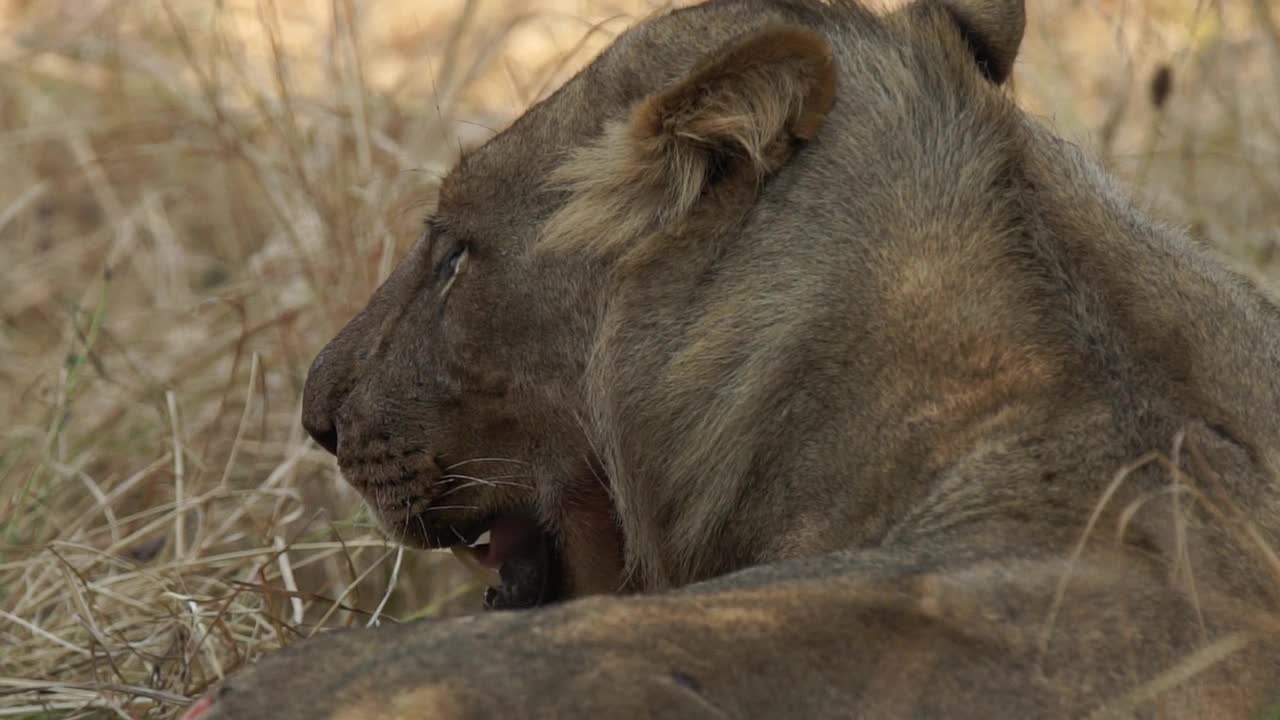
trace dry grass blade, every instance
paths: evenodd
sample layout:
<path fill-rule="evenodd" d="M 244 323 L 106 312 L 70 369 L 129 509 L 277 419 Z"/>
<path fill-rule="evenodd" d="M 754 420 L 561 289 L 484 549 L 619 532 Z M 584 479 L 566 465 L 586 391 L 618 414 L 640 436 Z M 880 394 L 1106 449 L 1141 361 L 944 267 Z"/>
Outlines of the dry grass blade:
<path fill-rule="evenodd" d="M 1251 633 L 1237 632 L 1223 637 L 1185 657 L 1176 665 L 1152 680 L 1136 688 L 1123 698 L 1107 704 L 1089 716 L 1090 720 L 1115 720 L 1134 717 L 1134 713 L 1147 702 L 1174 688 L 1245 648 L 1256 638 Z"/>

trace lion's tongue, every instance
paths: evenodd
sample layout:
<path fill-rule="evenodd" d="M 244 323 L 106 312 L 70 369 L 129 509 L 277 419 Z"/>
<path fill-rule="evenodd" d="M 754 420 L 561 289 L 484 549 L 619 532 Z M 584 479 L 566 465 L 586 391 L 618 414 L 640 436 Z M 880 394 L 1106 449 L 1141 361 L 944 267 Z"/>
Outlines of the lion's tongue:
<path fill-rule="evenodd" d="M 537 543 L 540 531 L 534 522 L 520 518 L 502 518 L 497 521 L 489 531 L 489 543 L 475 546 L 472 550 L 473 557 L 484 566 L 496 570 L 501 568 L 504 563 L 520 554 L 529 552 L 530 547 Z"/>

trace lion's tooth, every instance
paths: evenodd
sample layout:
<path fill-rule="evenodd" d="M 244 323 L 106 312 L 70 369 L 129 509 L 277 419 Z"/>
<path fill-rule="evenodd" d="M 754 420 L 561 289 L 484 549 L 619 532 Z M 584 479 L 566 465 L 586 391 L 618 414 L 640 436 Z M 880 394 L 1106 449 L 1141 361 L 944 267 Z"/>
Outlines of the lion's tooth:
<path fill-rule="evenodd" d="M 477 546 L 487 544 L 490 542 L 490 531 L 486 531 L 480 535 L 472 545 L 473 546 Z"/>

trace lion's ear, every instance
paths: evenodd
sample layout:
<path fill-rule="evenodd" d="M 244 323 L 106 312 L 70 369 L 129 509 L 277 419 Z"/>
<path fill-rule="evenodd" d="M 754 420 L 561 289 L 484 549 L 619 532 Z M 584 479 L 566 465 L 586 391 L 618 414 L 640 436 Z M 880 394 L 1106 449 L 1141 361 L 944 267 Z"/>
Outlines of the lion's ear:
<path fill-rule="evenodd" d="M 779 169 L 791 157 L 799 143 L 813 138 L 834 102 L 836 80 L 831 47 L 821 34 L 793 26 L 771 26 L 739 38 L 712 54 L 679 81 L 637 103 L 627 120 L 610 126 L 599 141 L 576 152 L 555 174 L 555 180 L 572 193 L 569 202 L 544 228 L 544 242 L 553 246 L 604 249 L 686 219 L 712 192 L 755 192 L 761 180 Z"/>
<path fill-rule="evenodd" d="M 943 0 L 943 4 L 951 13 L 974 54 L 984 75 L 994 83 L 1001 84 L 1010 76 L 1025 30 L 1025 0 Z"/>
<path fill-rule="evenodd" d="M 673 173 L 689 175 L 675 179 L 693 185 L 727 174 L 725 165 L 737 162 L 760 176 L 774 172 L 790 155 L 793 141 L 813 138 L 834 100 L 835 78 L 831 49 L 825 38 L 812 31 L 786 26 L 767 28 L 740 39 L 715 54 L 683 80 L 643 101 L 632 113 L 631 131 L 638 150 Z"/>

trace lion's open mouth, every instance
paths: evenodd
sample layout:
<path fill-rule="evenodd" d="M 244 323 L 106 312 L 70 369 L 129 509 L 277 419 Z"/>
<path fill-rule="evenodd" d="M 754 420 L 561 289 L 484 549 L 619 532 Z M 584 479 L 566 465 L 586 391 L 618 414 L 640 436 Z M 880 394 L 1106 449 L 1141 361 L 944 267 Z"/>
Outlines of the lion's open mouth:
<path fill-rule="evenodd" d="M 554 602 L 558 599 L 561 591 L 561 558 L 555 538 L 541 528 L 536 521 L 523 515 L 507 515 L 497 517 L 473 544 L 453 547 L 454 553 L 466 553 L 482 565 L 498 572 L 501 584 L 485 589 L 484 604 L 487 609 L 498 610 L 530 608 Z"/>

